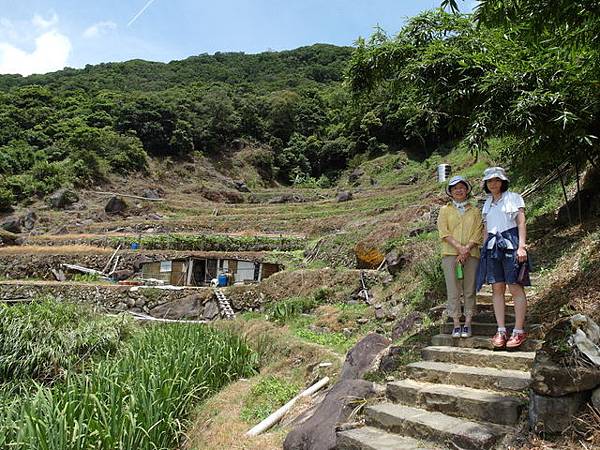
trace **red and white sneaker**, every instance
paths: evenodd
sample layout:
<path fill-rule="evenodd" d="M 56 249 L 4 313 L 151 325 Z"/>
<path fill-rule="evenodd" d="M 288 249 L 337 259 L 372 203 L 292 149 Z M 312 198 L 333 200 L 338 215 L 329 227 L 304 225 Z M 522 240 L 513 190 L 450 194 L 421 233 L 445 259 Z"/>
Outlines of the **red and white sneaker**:
<path fill-rule="evenodd" d="M 514 349 L 519 347 L 525 342 L 527 338 L 527 334 L 523 332 L 524 333 L 513 333 L 506 343 L 506 348 L 509 349 Z"/>
<path fill-rule="evenodd" d="M 507 341 L 507 337 L 506 332 L 500 331 L 498 331 L 494 336 L 491 341 L 492 342 L 492 346 L 496 349 L 500 349 L 505 348 Z"/>

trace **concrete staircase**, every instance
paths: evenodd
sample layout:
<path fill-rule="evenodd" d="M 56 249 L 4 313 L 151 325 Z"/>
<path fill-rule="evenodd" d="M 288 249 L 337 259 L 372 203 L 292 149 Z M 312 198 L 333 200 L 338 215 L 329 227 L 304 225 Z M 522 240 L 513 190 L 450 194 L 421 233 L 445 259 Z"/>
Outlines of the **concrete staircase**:
<path fill-rule="evenodd" d="M 489 291 L 478 294 L 478 313 L 473 322 L 473 336 L 469 338 L 451 338 L 451 323 L 442 325 L 441 333 L 433 337 L 431 346 L 422 349 L 422 361 L 406 365 L 408 378 L 386 384 L 386 401 L 365 408 L 366 426 L 337 433 L 337 448 L 341 450 L 444 449 L 495 449 L 505 436 L 515 431 L 526 405 L 525 393 L 530 382 L 530 368 L 537 348 L 542 342 L 530 338 L 519 351 L 493 351 L 490 340 L 496 329 Z M 507 326 L 510 330 L 509 321 L 515 317 L 507 314 Z"/>

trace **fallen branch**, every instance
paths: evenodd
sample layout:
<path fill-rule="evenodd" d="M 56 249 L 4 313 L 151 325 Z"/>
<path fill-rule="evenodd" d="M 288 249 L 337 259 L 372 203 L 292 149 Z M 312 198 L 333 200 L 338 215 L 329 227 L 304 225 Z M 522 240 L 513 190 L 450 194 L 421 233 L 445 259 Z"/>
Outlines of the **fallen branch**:
<path fill-rule="evenodd" d="M 160 202 L 164 201 L 164 199 L 160 199 L 148 198 L 145 197 L 126 194 L 111 192 L 105 191 L 83 190 L 83 192 L 91 193 L 95 194 L 111 196 L 123 197 L 130 198 L 138 199 L 148 201 L 156 201 Z"/>
<path fill-rule="evenodd" d="M 250 437 L 258 435 L 270 428 L 276 423 L 291 409 L 298 399 L 309 396 L 321 389 L 329 382 L 329 377 L 326 377 L 321 380 L 296 396 L 287 403 L 254 427 L 248 431 L 245 435 Z"/>

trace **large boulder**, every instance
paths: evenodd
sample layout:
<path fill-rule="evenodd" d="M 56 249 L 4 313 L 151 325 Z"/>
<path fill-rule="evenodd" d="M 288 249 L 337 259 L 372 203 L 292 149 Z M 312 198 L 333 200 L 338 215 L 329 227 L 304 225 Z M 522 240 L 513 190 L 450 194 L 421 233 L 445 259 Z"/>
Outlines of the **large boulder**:
<path fill-rule="evenodd" d="M 17 217 L 11 216 L 1 220 L 3 221 L 0 224 L 0 228 L 11 233 L 17 234 L 21 233 L 21 220 Z"/>
<path fill-rule="evenodd" d="M 302 424 L 287 435 L 283 445 L 284 450 L 334 450 L 336 445 L 336 425 L 347 420 L 355 407 L 355 400 L 360 399 L 366 399 L 377 395 L 373 383 L 363 380 L 347 379 L 339 382 L 331 388 L 312 416 Z"/>
<path fill-rule="evenodd" d="M 376 368 L 374 366 L 379 357 L 382 356 L 386 349 L 391 345 L 391 341 L 387 338 L 379 334 L 374 333 L 370 333 L 356 344 L 348 353 L 340 374 L 340 380 L 358 379 L 363 377 L 366 373 Z"/>
<path fill-rule="evenodd" d="M 213 300 L 210 300 L 205 304 L 203 314 L 203 318 L 208 320 L 212 320 L 218 317 L 219 313 L 219 308 L 217 302 Z"/>
<path fill-rule="evenodd" d="M 354 171 L 349 174 L 348 180 L 351 185 L 355 185 L 355 186 L 359 184 L 359 178 L 363 176 L 365 172 L 362 168 L 356 168 Z"/>
<path fill-rule="evenodd" d="M 235 187 L 238 191 L 243 192 L 250 193 L 251 191 L 243 180 L 233 180 L 233 183 Z"/>
<path fill-rule="evenodd" d="M 394 249 L 389 252 L 385 255 L 385 259 L 388 272 L 392 275 L 399 273 L 406 264 L 408 262 L 408 258 L 404 255 L 400 255 L 398 251 Z"/>
<path fill-rule="evenodd" d="M 56 209 L 63 209 L 70 206 L 80 200 L 76 192 L 65 188 L 61 188 L 56 191 L 49 196 L 46 200 L 50 207 Z"/>
<path fill-rule="evenodd" d="M 600 385 L 600 368 L 576 367 L 567 368 L 558 364 L 551 359 L 549 354 L 544 351 L 537 351 L 532 367 L 531 374 L 532 381 L 530 386 L 535 393 L 540 395 L 558 397 L 574 393 L 592 390 Z"/>
<path fill-rule="evenodd" d="M 120 214 L 126 211 L 128 207 L 127 203 L 121 198 L 116 196 L 112 196 L 109 200 L 105 206 L 105 212 L 108 214 Z"/>
<path fill-rule="evenodd" d="M 336 197 L 336 202 L 344 202 L 349 201 L 353 199 L 353 196 L 351 192 L 347 191 L 342 191 L 338 193 Z"/>
<path fill-rule="evenodd" d="M 354 252 L 356 259 L 356 264 L 358 269 L 373 269 L 377 268 L 381 264 L 385 257 L 377 248 L 369 246 L 360 242 L 354 247 Z"/>
<path fill-rule="evenodd" d="M 559 397 L 555 397 L 540 395 L 531 390 L 530 394 L 528 419 L 530 428 L 536 432 L 555 433 L 561 433 L 565 431 L 570 424 L 573 416 L 578 412 L 590 397 L 590 392 L 577 392 L 572 394 Z"/>
<path fill-rule="evenodd" d="M 161 190 L 157 189 L 144 189 L 141 196 L 148 199 L 159 199 L 162 197 L 161 192 Z"/>
<path fill-rule="evenodd" d="M 30 231 L 33 229 L 38 218 L 36 213 L 35 212 L 35 211 L 30 210 L 21 218 L 21 222 L 23 226 L 26 230 Z"/>
<path fill-rule="evenodd" d="M 192 295 L 185 297 L 159 305 L 150 310 L 150 315 L 157 318 L 178 319 L 195 319 L 199 318 L 202 310 L 202 297 L 197 294 L 192 294 Z"/>
<path fill-rule="evenodd" d="M 4 229 L 0 227 L 0 245 L 12 246 L 13 245 L 22 245 L 23 243 L 23 239 L 18 236 L 18 235 L 5 230 Z"/>

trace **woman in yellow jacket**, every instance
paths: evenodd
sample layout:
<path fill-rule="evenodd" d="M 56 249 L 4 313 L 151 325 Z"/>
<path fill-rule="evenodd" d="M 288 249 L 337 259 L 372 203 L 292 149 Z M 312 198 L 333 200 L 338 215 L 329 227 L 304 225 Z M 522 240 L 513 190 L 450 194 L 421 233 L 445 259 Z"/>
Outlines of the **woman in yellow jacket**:
<path fill-rule="evenodd" d="M 445 192 L 451 197 L 452 201 L 441 208 L 438 218 L 438 229 L 440 238 L 442 242 L 442 267 L 444 272 L 448 298 L 447 309 L 448 316 L 453 318 L 453 337 L 468 337 L 472 336 L 471 319 L 475 313 L 476 295 L 476 280 L 483 230 L 482 217 L 479 209 L 469 203 L 468 198 L 471 191 L 471 186 L 466 179 L 460 176 L 451 177 Z M 465 324 L 461 327 L 460 319 L 462 315 L 460 297 L 462 292 L 464 299 L 464 308 Z"/>

